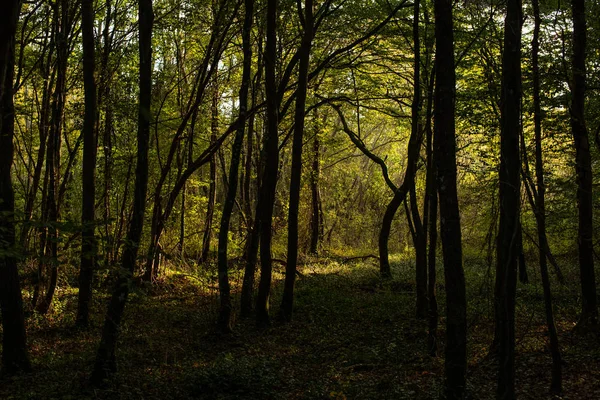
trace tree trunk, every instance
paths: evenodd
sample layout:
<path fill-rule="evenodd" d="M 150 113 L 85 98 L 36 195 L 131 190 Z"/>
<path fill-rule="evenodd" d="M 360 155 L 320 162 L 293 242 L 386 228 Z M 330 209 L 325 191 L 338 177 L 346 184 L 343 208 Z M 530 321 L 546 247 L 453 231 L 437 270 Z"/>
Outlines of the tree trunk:
<path fill-rule="evenodd" d="M 313 33 L 313 0 L 305 0 L 304 7 L 304 32 L 299 53 L 299 65 L 297 94 L 295 106 L 295 118 L 292 151 L 292 160 L 290 186 L 290 195 L 288 219 L 288 235 L 287 252 L 288 252 L 283 295 L 280 309 L 282 318 L 288 322 L 292 320 L 294 288 L 298 257 L 298 214 L 299 210 L 302 168 L 302 156 L 305 122 L 309 64 Z"/>
<path fill-rule="evenodd" d="M 310 253 L 317 256 L 319 249 L 319 243 L 322 235 L 321 214 L 321 202 L 319 189 L 320 171 L 320 129 L 317 115 L 315 109 L 315 131 L 313 141 L 313 161 L 311 167 L 310 183 L 311 191 L 311 211 L 310 230 L 311 234 L 310 239 Z"/>
<path fill-rule="evenodd" d="M 412 217 L 415 231 L 414 242 L 416 257 L 416 316 L 424 320 L 427 316 L 427 239 L 425 230 L 419 212 L 416 191 L 416 182 L 413 181 L 409 193 Z M 415 0 L 413 10 L 413 40 L 414 44 L 413 77 L 413 98 L 411 108 L 411 131 L 413 136 L 419 135 L 421 127 L 419 119 L 421 108 L 421 79 L 420 70 L 421 64 L 420 41 L 419 29 L 420 9 L 420 0 Z"/>
<path fill-rule="evenodd" d="M 409 192 L 410 200 L 410 210 L 412 217 L 414 230 L 413 241 L 416 257 L 415 267 L 416 291 L 416 317 L 424 320 L 427 316 L 428 303 L 427 296 L 427 239 L 425 230 L 419 212 L 415 186 L 414 182 Z"/>
<path fill-rule="evenodd" d="M 220 308 L 218 319 L 218 327 L 223 332 L 231 332 L 231 312 L 232 308 L 228 272 L 228 266 L 227 249 L 230 220 L 234 205 L 237 191 L 240 157 L 244 139 L 245 125 L 247 115 L 248 95 L 251 77 L 252 50 L 250 40 L 253 16 L 254 0 L 245 0 L 245 15 L 242 35 L 243 45 L 243 70 L 242 81 L 239 96 L 239 122 L 232 150 L 230 169 L 226 199 L 223 210 L 219 233 L 218 256 L 218 265 Z"/>
<path fill-rule="evenodd" d="M 257 151 L 256 172 L 256 203 L 254 207 L 254 215 L 252 215 L 251 204 L 250 174 L 252 162 L 254 132 L 256 131 L 258 136 L 258 129 L 255 128 L 255 122 L 256 118 L 253 112 L 248 121 L 248 148 L 246 164 L 246 180 L 244 184 L 246 193 L 247 205 L 246 203 L 249 225 L 246 247 L 244 252 L 245 266 L 240 302 L 241 306 L 240 313 L 242 318 L 246 318 L 250 316 L 252 310 L 254 285 L 259 243 L 259 221 L 258 217 L 260 198 L 260 191 L 261 159 L 264 155 L 262 151 Z M 257 71 L 253 87 L 252 98 L 252 106 L 255 107 L 258 101 L 258 95 L 261 82 L 263 68 L 262 57 L 262 35 L 259 35 L 258 42 Z"/>
<path fill-rule="evenodd" d="M 214 154 L 210 157 L 209 170 L 209 182 L 208 201 L 205 222 L 205 228 L 203 236 L 201 257 L 199 262 L 203 262 L 207 260 L 209 255 L 214 211 L 216 199 L 216 157 Z M 211 109 L 211 144 L 215 143 L 218 133 L 219 126 L 218 124 L 219 114 L 218 110 L 219 94 L 217 75 L 215 74 L 214 84 L 215 84 L 212 100 Z"/>
<path fill-rule="evenodd" d="M 15 36 L 21 5 L 19 0 L 6 1 L 0 14 L 0 308 L 2 319 L 2 372 L 9 374 L 31 370 L 27 348 L 22 299 L 18 272 L 15 235 L 14 202 L 14 193 L 11 174 L 14 150 L 13 144 L 14 130 L 14 113 L 13 90 L 15 50 Z"/>
<path fill-rule="evenodd" d="M 562 392 L 562 359 L 560 351 L 556 327 L 554 321 L 551 289 L 548 271 L 546 249 L 548 245 L 546 237 L 545 190 L 542 145 L 542 132 L 541 125 L 542 117 L 540 93 L 539 48 L 539 37 L 541 21 L 538 0 L 533 0 L 534 26 L 532 45 L 533 98 L 534 104 L 534 123 L 535 139 L 537 195 L 535 211 L 538 232 L 540 269 L 544 294 L 545 311 L 548 329 L 552 359 L 552 369 L 551 392 L 556 393 Z"/>
<path fill-rule="evenodd" d="M 62 134 L 66 92 L 66 86 L 69 49 L 68 42 L 71 25 L 68 1 L 62 0 L 53 4 L 56 24 L 55 32 L 56 36 L 57 60 L 57 75 L 56 88 L 52 99 L 51 123 L 47 148 L 46 167 L 49 176 L 47 198 L 47 229 L 47 250 L 50 254 L 45 257 L 48 261 L 42 261 L 49 270 L 49 282 L 45 296 L 35 309 L 43 315 L 49 310 L 56 289 L 58 276 L 58 230 L 57 226 L 59 213 L 59 196 L 61 135 Z"/>
<path fill-rule="evenodd" d="M 150 116 L 152 77 L 152 52 L 151 39 L 154 16 L 152 8 L 152 0 L 139 0 L 139 55 L 140 59 L 139 82 L 140 87 L 138 117 L 136 175 L 132 217 L 124 247 L 119 274 L 109 304 L 91 380 L 94 385 L 100 385 L 112 373 L 116 371 L 116 361 L 115 352 L 120 324 L 129 292 L 129 287 L 135 266 L 143 226 L 146 203 L 146 196 L 148 181 L 148 155 L 150 128 Z"/>
<path fill-rule="evenodd" d="M 529 283 L 529 279 L 527 270 L 526 265 L 524 252 L 523 245 L 523 239 L 522 226 L 519 222 L 516 241 L 517 240 L 518 265 L 519 282 L 526 284 Z M 525 149 L 523 146 L 523 152 Z"/>
<path fill-rule="evenodd" d="M 92 286 L 93 270 L 96 253 L 96 244 L 94 232 L 95 228 L 95 181 L 96 143 L 95 121 L 96 115 L 96 86 L 94 76 L 95 63 L 94 56 L 94 19 L 93 0 L 82 0 L 82 21 L 84 89 L 85 103 L 84 123 L 83 130 L 84 139 L 82 181 L 83 188 L 82 209 L 82 236 L 81 261 L 79 279 L 79 287 L 78 308 L 76 320 L 76 326 L 87 326 L 89 322 L 89 306 L 92 296 Z"/>
<path fill-rule="evenodd" d="M 436 163 L 434 159 L 432 117 L 433 109 L 433 95 L 435 76 L 435 69 L 432 67 L 431 76 L 428 85 L 427 112 L 425 125 L 426 139 L 426 153 L 427 157 L 426 162 L 427 171 L 426 182 L 426 206 L 428 210 L 427 216 L 426 231 L 429 237 L 429 245 L 427 259 L 428 276 L 427 287 L 428 309 L 428 342 L 427 346 L 429 354 L 433 357 L 437 356 L 437 351 L 438 307 L 436 295 L 436 284 L 437 276 L 436 265 L 437 233 L 438 201 L 436 180 L 437 178 L 436 167 Z M 426 21 L 428 20 L 426 13 Z"/>
<path fill-rule="evenodd" d="M 260 226 L 260 246 L 261 274 L 256 303 L 256 311 L 257 325 L 262 327 L 270 325 L 269 310 L 269 302 L 272 272 L 272 257 L 271 252 L 272 230 L 272 222 L 279 162 L 278 117 L 278 106 L 279 102 L 277 93 L 276 74 L 277 45 L 276 39 L 278 0 L 268 0 L 266 13 L 267 27 L 266 33 L 265 64 L 265 85 L 267 108 L 267 130 L 264 141 L 265 161 L 263 173 L 259 214 Z"/>
<path fill-rule="evenodd" d="M 501 142 L 500 168 L 499 177 L 500 182 L 499 195 L 500 211 L 497 256 L 495 299 L 497 311 L 496 316 L 496 327 L 498 342 L 498 352 L 499 366 L 497 396 L 500 399 L 515 399 L 514 381 L 515 377 L 514 355 L 515 337 L 515 299 L 519 251 L 518 234 L 520 226 L 520 177 L 521 159 L 519 154 L 521 87 L 521 27 L 522 9 L 521 0 L 508 0 L 504 36 L 504 52 L 502 58 Z"/>
<path fill-rule="evenodd" d="M 585 119 L 586 63 L 586 33 L 585 0 L 572 0 L 573 29 L 572 82 L 572 91 L 570 112 L 571 116 L 571 127 L 574 140 L 576 153 L 577 197 L 579 212 L 578 244 L 579 248 L 579 261 L 582 296 L 582 312 L 577 327 L 597 326 L 598 322 L 598 314 L 593 252 L 593 198 L 591 158 L 588 134 Z"/>
<path fill-rule="evenodd" d="M 452 6 L 452 0 L 437 0 L 435 4 L 436 68 L 436 82 L 434 100 L 434 159 L 437 165 L 437 182 L 439 201 L 444 270 L 446 290 L 446 338 L 445 361 L 446 386 L 445 390 L 447 399 L 463 399 L 465 395 L 467 358 L 466 357 L 466 303 L 465 282 L 462 259 L 461 226 L 457 195 L 456 176 L 455 107 L 455 75 Z"/>

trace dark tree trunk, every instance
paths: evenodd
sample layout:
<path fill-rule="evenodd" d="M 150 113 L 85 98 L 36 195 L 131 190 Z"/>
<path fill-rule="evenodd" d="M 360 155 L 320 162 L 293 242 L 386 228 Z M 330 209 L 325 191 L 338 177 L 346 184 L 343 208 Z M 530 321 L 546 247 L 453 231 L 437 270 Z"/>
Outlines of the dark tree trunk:
<path fill-rule="evenodd" d="M 436 295 L 436 257 L 437 235 L 437 210 L 438 206 L 437 195 L 437 189 L 434 182 L 432 184 L 432 193 L 428 204 L 429 208 L 429 227 L 428 232 L 429 236 L 428 263 L 428 283 L 427 287 L 428 303 L 428 351 L 431 356 L 435 357 L 437 354 L 438 307 Z M 436 179 L 434 170 L 431 179 Z"/>
<path fill-rule="evenodd" d="M 437 278 L 436 263 L 437 233 L 438 201 L 436 180 L 437 178 L 436 167 L 436 163 L 434 159 L 433 142 L 432 116 L 433 100 L 433 86 L 435 79 L 434 70 L 432 70 L 431 78 L 429 83 L 428 92 L 426 124 L 425 123 L 426 139 L 426 151 L 427 157 L 426 164 L 427 168 L 426 185 L 426 206 L 428 209 L 426 226 L 429 239 L 429 244 L 427 260 L 428 276 L 427 288 L 428 306 L 428 342 L 427 346 L 429 354 L 433 357 L 437 356 L 437 351 L 438 307 L 436 295 L 436 282 Z"/>
<path fill-rule="evenodd" d="M 586 78 L 586 33 L 585 0 L 572 0 L 573 30 L 572 80 L 571 113 L 571 128 L 574 139 L 576 152 L 577 196 L 579 211 L 579 222 L 578 237 L 580 274 L 582 293 L 582 312 L 578 323 L 578 327 L 594 326 L 598 325 L 598 314 L 593 252 L 593 198 L 591 157 L 589 141 L 584 112 L 585 104 Z"/>
<path fill-rule="evenodd" d="M 201 263 L 207 260 L 209 255 L 214 211 L 216 199 L 216 157 L 214 154 L 210 157 L 209 168 L 209 186 L 207 210 L 205 220 L 205 228 L 203 236 L 202 249 L 200 260 Z M 218 109 L 219 97 L 219 92 L 217 79 L 217 75 L 215 73 L 214 86 L 215 84 L 211 106 L 211 145 L 217 140 L 218 131 L 219 127 L 218 123 L 219 115 Z"/>
<path fill-rule="evenodd" d="M 94 75 L 95 64 L 94 55 L 94 19 L 93 0 L 82 0 L 81 4 L 83 49 L 83 62 L 85 107 L 83 133 L 84 137 L 82 181 L 83 188 L 82 209 L 82 236 L 81 259 L 79 282 L 78 308 L 76 322 L 77 326 L 87 326 L 89 322 L 89 306 L 92 296 L 92 286 L 93 270 L 96 253 L 96 243 L 94 234 L 95 226 L 95 181 L 96 143 L 95 121 L 96 115 L 96 87 Z"/>
<path fill-rule="evenodd" d="M 526 265 L 524 252 L 523 245 L 523 239 L 522 226 L 519 222 L 516 241 L 517 240 L 518 265 L 519 282 L 526 284 L 529 283 L 529 279 L 527 270 Z M 525 148 L 522 149 L 525 151 Z"/>
<path fill-rule="evenodd" d="M 245 266 L 240 303 L 241 303 L 240 313 L 242 318 L 246 318 L 250 316 L 253 305 L 253 297 L 256 267 L 258 255 L 259 239 L 259 222 L 258 215 L 260 207 L 260 193 L 256 195 L 256 200 L 254 216 L 252 219 L 250 200 L 250 174 L 252 162 L 251 158 L 253 151 L 253 137 L 255 129 L 255 115 L 254 113 L 249 117 L 248 126 L 248 148 L 246 166 L 247 170 L 246 175 L 245 190 L 247 193 L 248 220 L 252 222 L 249 230 L 245 252 Z M 261 83 L 263 67 L 262 58 L 262 35 L 259 35 L 258 43 L 257 70 L 252 96 L 252 103 L 253 107 L 257 106 L 259 89 Z M 260 169 L 261 159 L 265 154 L 259 149 L 256 165 L 256 191 L 260 192 L 260 180 L 261 168 Z"/>
<path fill-rule="evenodd" d="M 428 303 L 427 296 L 427 238 L 425 229 L 419 213 L 415 186 L 414 182 L 409 192 L 410 200 L 410 213 L 412 217 L 414 233 L 413 238 L 413 242 L 415 249 L 416 258 L 415 262 L 416 296 L 416 317 L 424 320 L 427 316 Z"/>
<path fill-rule="evenodd" d="M 268 0 L 266 12 L 267 16 L 266 44 L 265 53 L 265 85 L 267 108 L 267 130 L 264 142 L 265 160 L 261 189 L 259 216 L 260 224 L 260 248 L 261 274 L 256 302 L 256 311 L 257 325 L 264 327 L 270 325 L 269 310 L 269 302 L 272 272 L 272 257 L 271 252 L 272 230 L 272 221 L 279 162 L 278 117 L 278 99 L 276 79 L 276 68 L 277 48 L 276 37 L 278 0 Z"/>
<path fill-rule="evenodd" d="M 255 218 L 249 238 L 249 243 L 247 247 L 245 268 L 241 296 L 241 315 L 244 319 L 250 316 L 252 309 L 252 300 L 254 289 L 255 276 L 260 234 L 259 219 L 258 217 L 260 210 L 261 199 L 259 194 L 256 205 Z"/>
<path fill-rule="evenodd" d="M 317 256 L 319 249 L 319 245 L 322 235 L 321 214 L 321 203 L 319 187 L 320 173 L 320 132 L 317 115 L 315 109 L 315 131 L 313 141 L 313 159 L 311 167 L 310 183 L 311 191 L 311 211 L 310 230 L 311 234 L 310 239 L 310 253 Z"/>
<path fill-rule="evenodd" d="M 447 399 L 461 399 L 465 397 L 467 360 L 466 355 L 466 306 L 465 281 L 462 260 L 461 225 L 457 194 L 455 124 L 455 75 L 452 6 L 452 0 L 437 0 L 435 4 L 436 68 L 436 82 L 434 100 L 434 158 L 437 168 L 437 182 L 441 225 L 440 229 L 442 245 L 446 293 L 446 338 L 445 361 L 446 386 L 445 390 Z"/>
<path fill-rule="evenodd" d="M 120 269 L 115 287 L 111 297 L 102 333 L 101 339 L 91 380 L 94 385 L 99 385 L 112 373 L 116 372 L 116 361 L 115 352 L 120 324 L 129 292 L 129 287 L 135 266 L 143 226 L 146 203 L 146 195 L 148 183 L 148 155 L 150 128 L 150 116 L 152 77 L 152 49 L 151 45 L 152 29 L 154 17 L 152 4 L 152 0 L 139 0 L 139 55 L 140 59 L 139 82 L 140 87 L 139 100 L 137 142 L 138 146 L 135 184 L 132 216 L 123 252 Z"/>
<path fill-rule="evenodd" d="M 21 291 L 18 273 L 15 234 L 14 205 L 14 192 L 12 183 L 11 170 L 13 159 L 14 116 L 13 87 L 15 51 L 15 35 L 21 4 L 19 0 L 6 1 L 0 14 L 0 307 L 2 319 L 2 372 L 9 374 L 31 370 L 28 356 Z"/>
<path fill-rule="evenodd" d="M 495 294 L 499 368 L 497 395 L 499 399 L 515 399 L 514 381 L 515 377 L 514 355 L 515 337 L 515 300 L 519 251 L 518 234 L 520 226 L 520 176 L 521 160 L 519 155 L 521 87 L 521 25 L 522 9 L 521 0 L 508 0 L 504 36 L 504 50 L 502 58 L 501 140 L 499 201 L 500 207 Z"/>
<path fill-rule="evenodd" d="M 541 126 L 542 118 L 540 91 L 539 52 L 539 37 L 541 22 L 538 0 L 533 0 L 534 26 L 532 45 L 533 98 L 534 104 L 534 119 L 536 166 L 537 196 L 535 210 L 538 234 L 540 270 L 544 294 L 545 311 L 548 329 L 552 359 L 552 369 L 551 392 L 556 393 L 562 392 L 562 359 L 560 351 L 556 327 L 554 321 L 551 289 L 548 271 L 546 249 L 548 245 L 546 235 L 545 196 L 545 189 L 542 147 L 542 130 Z"/>
<path fill-rule="evenodd" d="M 69 9 L 69 3 L 65 0 L 61 0 L 53 4 L 55 19 L 57 25 L 55 29 L 57 54 L 57 75 L 56 88 L 52 99 L 51 123 L 47 148 L 46 167 L 49 176 L 47 198 L 47 226 L 46 230 L 47 250 L 46 261 L 42 261 L 49 270 L 49 282 L 45 296 L 35 309 L 43 315 L 50 309 L 57 284 L 58 274 L 58 224 L 59 211 L 60 155 L 66 92 L 69 46 L 68 42 L 71 25 Z"/>
<path fill-rule="evenodd" d="M 416 191 L 416 182 L 413 181 L 409 192 L 412 218 L 415 232 L 414 237 L 414 244 L 416 256 L 416 314 L 417 318 L 425 319 L 427 315 L 427 244 L 426 230 L 423 225 L 419 212 Z M 413 80 L 414 84 L 413 93 L 413 99 L 411 109 L 411 134 L 414 136 L 420 135 L 421 126 L 419 121 L 421 108 L 421 81 L 420 68 L 421 64 L 420 41 L 419 29 L 420 9 L 420 4 L 419 0 L 415 0 L 413 10 L 413 39 L 414 45 Z"/>
<path fill-rule="evenodd" d="M 232 307 L 228 271 L 227 249 L 230 220 L 234 205 L 237 191 L 240 157 L 244 139 L 245 125 L 247 115 L 248 95 L 251 78 L 251 65 L 252 61 L 251 34 L 253 16 L 254 0 L 245 0 L 245 15 L 242 35 L 243 43 L 243 70 L 242 81 L 239 96 L 239 117 L 238 126 L 232 150 L 227 193 L 222 215 L 219 233 L 218 256 L 218 265 L 220 308 L 218 319 L 218 327 L 223 332 L 231 332 L 231 311 Z"/>
<path fill-rule="evenodd" d="M 23 224 L 19 243 L 25 251 L 28 247 L 28 238 L 31 227 L 30 223 L 33 213 L 34 205 L 42 176 L 43 165 L 45 160 L 46 150 L 46 146 L 48 141 L 49 123 L 51 96 L 52 89 L 55 83 L 55 73 L 56 69 L 52 67 L 53 63 L 54 39 L 54 32 L 55 24 L 48 21 L 48 26 L 44 27 L 50 31 L 50 39 L 46 39 L 45 45 L 46 53 L 42 59 L 42 65 L 40 69 L 48 79 L 44 82 L 43 89 L 42 102 L 40 108 L 38 125 L 40 146 L 39 146 L 37 158 L 31 185 L 26 196 L 24 209 Z M 42 205 L 45 205 L 45 197 L 42 195 Z M 45 174 L 43 179 L 45 180 L 47 175 Z M 47 183 L 44 180 L 43 184 Z"/>
<path fill-rule="evenodd" d="M 304 32 L 299 53 L 299 64 L 297 96 L 295 106 L 295 120 L 293 137 L 289 208 L 288 219 L 288 226 L 287 261 L 283 296 L 280 310 L 283 320 L 290 322 L 292 318 L 295 277 L 298 259 L 298 224 L 302 168 L 302 160 L 303 140 L 305 124 L 305 110 L 307 94 L 309 62 L 313 35 L 313 0 L 305 0 L 304 7 Z"/>

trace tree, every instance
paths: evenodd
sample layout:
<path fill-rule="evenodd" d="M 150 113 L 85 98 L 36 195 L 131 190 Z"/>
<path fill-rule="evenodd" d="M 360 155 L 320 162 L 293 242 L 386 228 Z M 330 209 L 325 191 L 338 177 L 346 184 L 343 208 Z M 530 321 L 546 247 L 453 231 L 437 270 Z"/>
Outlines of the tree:
<path fill-rule="evenodd" d="M 152 30 L 154 18 L 152 0 L 140 0 L 138 9 L 139 21 L 139 93 L 136 178 L 135 182 L 133 212 L 122 256 L 121 263 L 116 282 L 109 304 L 94 367 L 91 378 L 92 384 L 99 385 L 112 373 L 116 372 L 116 357 L 115 353 L 119 328 L 127 299 L 135 265 L 143 226 L 146 203 L 146 196 L 148 181 L 148 154 L 150 127 L 150 114 L 152 79 Z"/>
<path fill-rule="evenodd" d="M 271 253 L 273 208 L 275 197 L 279 159 L 278 119 L 279 115 L 279 105 L 276 81 L 276 62 L 277 58 L 276 37 L 278 0 L 268 0 L 266 12 L 266 43 L 264 56 L 265 60 L 265 89 L 267 105 L 267 128 L 262 149 L 265 153 L 263 173 L 259 198 L 258 202 L 259 206 L 258 212 L 260 236 L 260 254 L 261 274 L 256 302 L 256 317 L 258 326 L 266 326 L 270 324 L 269 309 L 269 302 L 272 273 L 272 257 Z"/>
<path fill-rule="evenodd" d="M 574 140 L 576 155 L 577 194 L 578 212 L 578 238 L 579 262 L 582 296 L 582 312 L 578 323 L 579 327 L 584 328 L 598 325 L 598 311 L 594 265 L 593 246 L 593 199 L 592 170 L 589 139 L 585 120 L 586 62 L 586 31 L 585 0 L 571 0 L 573 23 L 573 50 L 571 62 L 572 72 L 570 118 L 571 129 Z"/>
<path fill-rule="evenodd" d="M 499 399 L 515 399 L 514 385 L 515 305 L 517 270 L 519 252 L 517 240 L 520 224 L 520 157 L 519 153 L 521 88 L 521 28 L 522 8 L 520 0 L 510 0 L 507 4 L 504 35 L 504 51 L 502 57 L 501 141 L 500 170 L 499 175 L 500 185 L 499 192 L 500 214 L 497 251 L 497 260 L 495 292 L 499 369 L 497 394 Z"/>
<path fill-rule="evenodd" d="M 298 85 L 296 96 L 294 125 L 290 187 L 290 200 L 288 216 L 288 238 L 287 249 L 288 255 L 286 269 L 284 289 L 281 307 L 281 314 L 284 320 L 291 321 L 293 308 L 294 285 L 298 260 L 298 227 L 302 166 L 303 135 L 304 135 L 309 65 L 313 33 L 313 0 L 305 0 L 304 7 L 304 14 L 299 10 L 300 19 L 303 24 L 304 31 L 301 46 L 299 50 L 299 59 Z"/>
<path fill-rule="evenodd" d="M 84 74 L 85 108 L 83 133 L 84 139 L 82 181 L 83 188 L 82 209 L 82 239 L 78 307 L 76 324 L 80 326 L 87 326 L 89 321 L 89 306 L 92 296 L 92 282 L 96 251 L 95 234 L 95 188 L 96 138 L 95 124 L 96 114 L 96 87 L 94 75 L 95 66 L 94 45 L 94 13 L 92 0 L 82 0 L 82 31 L 84 62 Z"/>
<path fill-rule="evenodd" d="M 248 101 L 248 95 L 251 77 L 252 48 L 250 43 L 253 16 L 254 0 L 245 0 L 245 13 L 242 37 L 243 41 L 243 71 L 242 82 L 239 94 L 239 118 L 237 130 L 233 145 L 231 159 L 227 195 L 224 206 L 219 233 L 218 264 L 220 299 L 220 309 L 218 321 L 218 325 L 221 331 L 227 332 L 231 330 L 230 322 L 231 316 L 231 307 L 230 288 L 228 276 L 228 270 L 227 247 L 229 239 L 229 226 L 237 191 L 240 157 L 244 138 Z"/>
<path fill-rule="evenodd" d="M 21 5 L 20 0 L 12 0 L 5 3 L 3 11 L 0 16 L 0 307 L 2 319 L 2 372 L 10 374 L 22 371 L 27 371 L 31 368 L 28 355 L 21 291 L 18 272 L 15 236 L 14 195 L 11 173 L 14 149 L 13 141 L 14 133 L 14 113 L 13 90 L 15 54 L 15 36 Z"/>
<path fill-rule="evenodd" d="M 532 43 L 533 100 L 534 105 L 535 163 L 537 191 L 535 212 L 538 232 L 540 270 L 543 288 L 545 311 L 552 357 L 552 373 L 551 390 L 559 394 L 562 390 L 562 361 L 554 319 L 552 303 L 552 296 L 548 271 L 546 247 L 548 247 L 546 233 L 545 187 L 542 142 L 542 117 L 540 93 L 539 48 L 539 39 L 541 20 L 538 0 L 532 0 L 534 19 L 534 29 Z"/>
<path fill-rule="evenodd" d="M 452 0 L 439 0 L 434 3 L 436 50 L 434 109 L 434 159 L 436 163 L 440 218 L 440 233 L 442 245 L 444 270 L 446 289 L 446 346 L 445 351 L 446 399 L 461 399 L 465 397 L 467 356 L 466 351 L 466 293 L 462 257 L 461 227 L 457 193 L 456 178 L 455 104 L 455 87 L 454 38 L 452 12 Z"/>

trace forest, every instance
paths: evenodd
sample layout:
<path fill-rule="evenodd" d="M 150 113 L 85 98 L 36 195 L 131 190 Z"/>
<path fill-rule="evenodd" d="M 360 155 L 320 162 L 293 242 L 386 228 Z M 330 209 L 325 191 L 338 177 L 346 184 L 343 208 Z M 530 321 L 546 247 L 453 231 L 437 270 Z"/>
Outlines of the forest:
<path fill-rule="evenodd" d="M 0 399 L 600 399 L 600 328 L 595 270 L 600 242 L 600 0 L 2 0 L 0 14 Z"/>

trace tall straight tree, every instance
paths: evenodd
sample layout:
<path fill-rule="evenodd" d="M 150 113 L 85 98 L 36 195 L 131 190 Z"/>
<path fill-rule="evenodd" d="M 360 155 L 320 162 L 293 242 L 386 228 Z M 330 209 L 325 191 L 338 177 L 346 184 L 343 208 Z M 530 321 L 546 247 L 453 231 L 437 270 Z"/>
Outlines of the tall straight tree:
<path fill-rule="evenodd" d="M 427 317 L 428 302 L 427 297 L 427 240 L 426 231 L 427 227 L 424 226 L 419 213 L 416 191 L 416 183 L 414 180 L 409 191 L 410 201 L 414 231 L 413 239 L 416 256 L 416 316 L 423 319 Z M 419 120 L 421 112 L 421 64 L 420 41 L 419 29 L 420 7 L 420 0 L 415 0 L 413 12 L 413 41 L 414 45 L 413 76 L 414 87 L 413 88 L 413 98 L 411 108 L 411 126 L 412 136 L 416 136 L 420 134 L 421 125 Z"/>
<path fill-rule="evenodd" d="M 535 213 L 538 233 L 540 269 L 544 295 L 545 310 L 552 357 L 552 373 L 551 390 L 555 393 L 562 392 L 562 362 L 556 327 L 554 321 L 551 290 L 548 270 L 546 250 L 548 246 L 546 234 L 545 195 L 545 189 L 542 144 L 542 128 L 541 124 L 542 118 L 540 92 L 539 47 L 539 39 L 541 20 L 538 0 L 532 0 L 534 19 L 534 29 L 532 43 L 532 60 L 534 115 L 535 153 L 536 184 L 537 190 Z"/>
<path fill-rule="evenodd" d="M 83 130 L 84 144 L 83 155 L 82 184 L 83 188 L 82 199 L 82 240 L 79 283 L 78 309 L 75 323 L 79 326 L 87 326 L 89 321 L 89 305 L 92 295 L 92 286 L 93 270 L 96 252 L 96 248 L 94 232 L 95 228 L 95 170 L 97 145 L 95 128 L 96 110 L 96 87 L 94 75 L 95 63 L 94 19 L 93 0 L 82 0 L 81 4 L 83 52 L 83 71 L 85 106 Z"/>
<path fill-rule="evenodd" d="M 209 165 L 209 178 L 208 201 L 205 222 L 205 227 L 203 235 L 202 248 L 201 256 L 199 262 L 203 262 L 207 260 L 209 255 L 213 220 L 216 197 L 216 155 L 212 154 L 210 158 Z M 213 81 L 214 86 L 212 95 L 211 108 L 211 136 L 210 140 L 211 146 L 217 139 L 219 128 L 219 90 L 217 73 L 215 75 Z"/>
<path fill-rule="evenodd" d="M 267 5 L 265 57 L 265 79 L 267 127 L 263 147 L 265 154 L 259 201 L 258 215 L 260 227 L 260 254 L 261 274 L 256 302 L 256 317 L 258 326 L 266 326 L 270 324 L 269 309 L 269 302 L 272 273 L 272 257 L 271 253 L 272 233 L 272 221 L 277 179 L 279 159 L 278 120 L 278 113 L 279 103 L 277 90 L 276 77 L 277 37 L 276 39 L 278 0 L 268 0 Z"/>
<path fill-rule="evenodd" d="M 455 120 L 455 89 L 456 79 L 455 75 L 452 0 L 437 0 L 435 4 L 436 74 L 434 101 L 434 159 L 436 163 L 440 218 L 440 233 L 442 245 L 444 270 L 446 289 L 446 328 L 445 373 L 446 377 L 445 390 L 447 399 L 461 399 L 465 397 L 466 370 L 467 365 L 466 350 L 466 305 L 465 282 L 462 258 L 462 247 L 460 215 L 457 194 Z"/>
<path fill-rule="evenodd" d="M 309 66 L 313 35 L 313 0 L 305 0 L 304 7 L 304 14 L 300 11 L 300 18 L 303 23 L 304 31 L 299 52 L 299 65 L 297 94 L 295 106 L 295 120 L 293 137 L 292 160 L 290 186 L 290 195 L 288 219 L 288 237 L 287 250 L 288 254 L 287 261 L 283 296 L 281 306 L 281 316 L 286 321 L 291 321 L 293 308 L 293 300 L 295 279 L 298 257 L 298 217 L 301 185 L 303 140 L 305 124 L 305 110 L 307 94 Z"/>
<path fill-rule="evenodd" d="M 519 248 L 518 234 L 520 227 L 520 154 L 519 149 L 521 105 L 521 29 L 522 7 L 521 0 L 508 0 L 504 34 L 504 51 L 502 57 L 501 126 L 501 146 L 499 180 L 500 180 L 499 193 L 500 212 L 497 251 L 496 281 L 495 288 L 496 325 L 499 365 L 497 395 L 499 399 L 515 399 L 514 377 L 515 313 L 515 302 Z"/>
<path fill-rule="evenodd" d="M 129 291 L 129 287 L 135 266 L 143 226 L 146 203 L 146 195 L 148 183 L 148 157 L 150 126 L 150 116 L 152 77 L 152 30 L 154 18 L 152 0 L 139 0 L 139 7 L 139 94 L 137 144 L 137 162 L 132 215 L 123 251 L 119 273 L 114 290 L 112 294 L 106 316 L 101 339 L 91 379 L 93 384 L 98 385 L 102 383 L 108 375 L 116 371 L 116 361 L 115 352 L 118 333 Z"/>
<path fill-rule="evenodd" d="M 0 14 L 0 306 L 3 333 L 2 338 L 2 371 L 8 374 L 30 370 L 30 365 L 26 343 L 26 335 L 21 293 L 15 249 L 14 193 L 11 174 L 14 149 L 13 141 L 14 133 L 14 109 L 13 90 L 15 51 L 15 35 L 21 4 L 20 0 L 11 0 L 4 3 L 3 10 Z"/>
<path fill-rule="evenodd" d="M 243 66 L 242 81 L 239 96 L 239 117 L 237 129 L 232 151 L 227 194 L 223 210 L 219 232 L 218 255 L 218 268 L 220 299 L 220 310 L 218 320 L 218 326 L 221 331 L 230 332 L 231 312 L 232 308 L 228 272 L 227 246 L 229 239 L 229 226 L 237 191 L 240 160 L 244 137 L 248 103 L 248 95 L 251 78 L 251 68 L 252 58 L 251 35 L 253 16 L 254 0 L 245 0 L 245 14 L 242 34 L 243 46 Z"/>
<path fill-rule="evenodd" d="M 46 172 L 48 179 L 46 202 L 46 217 L 44 222 L 47 224 L 45 240 L 41 239 L 40 253 L 43 257 L 40 266 L 44 264 L 49 270 L 49 281 L 45 295 L 37 306 L 37 311 L 43 314 L 47 312 L 51 305 L 57 285 L 58 275 L 58 244 L 59 238 L 57 224 L 59 220 L 60 189 L 61 145 L 65 121 L 64 115 L 66 103 L 68 59 L 70 51 L 69 40 L 73 26 L 73 14 L 68 0 L 58 0 L 53 4 L 54 28 L 56 52 L 56 67 L 57 71 L 56 86 L 52 98 L 51 115 L 46 160 Z"/>
<path fill-rule="evenodd" d="M 586 32 L 585 0 L 572 0 L 573 32 L 572 77 L 570 115 L 572 132 L 574 140 L 576 153 L 577 197 L 579 212 L 578 244 L 579 250 L 579 261 L 582 296 L 582 311 L 578 325 L 579 327 L 594 326 L 598 325 L 598 314 L 596 288 L 593 252 L 593 221 L 592 170 L 589 139 L 585 119 L 585 112 L 586 71 L 585 58 L 587 37 Z"/>

